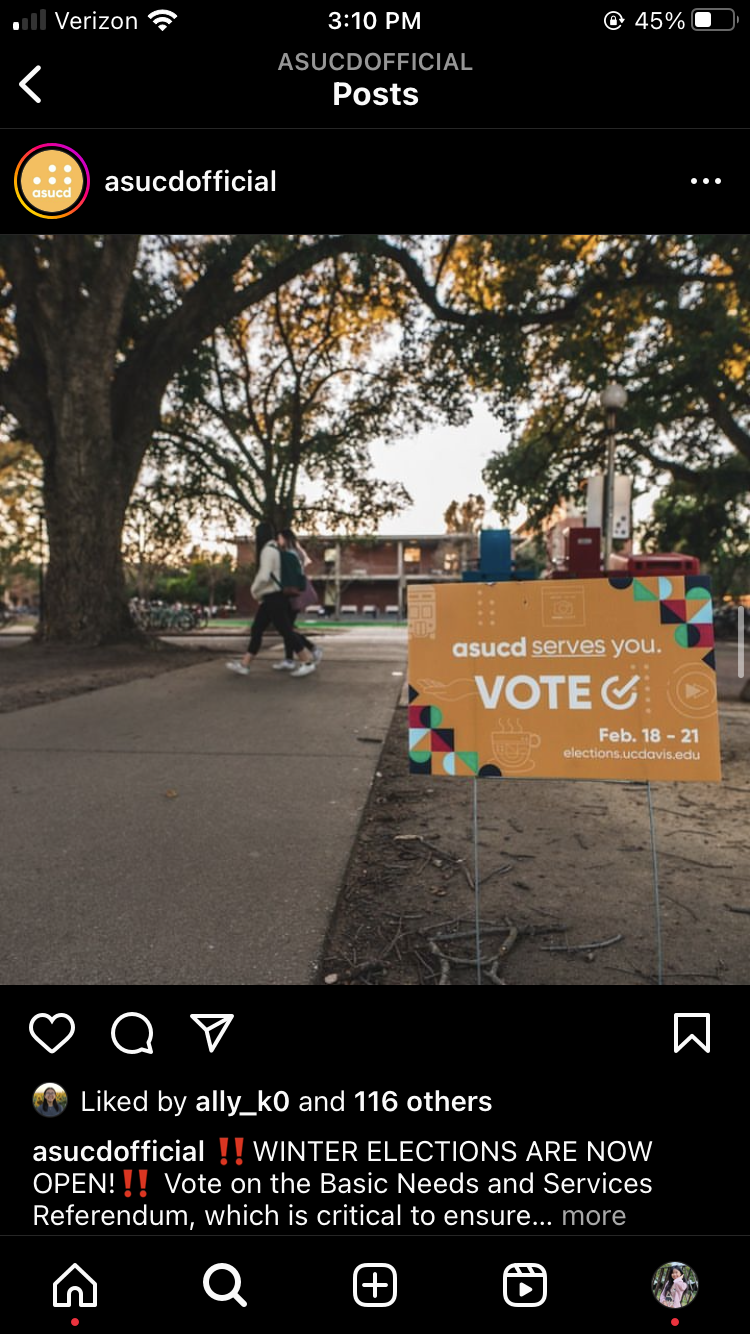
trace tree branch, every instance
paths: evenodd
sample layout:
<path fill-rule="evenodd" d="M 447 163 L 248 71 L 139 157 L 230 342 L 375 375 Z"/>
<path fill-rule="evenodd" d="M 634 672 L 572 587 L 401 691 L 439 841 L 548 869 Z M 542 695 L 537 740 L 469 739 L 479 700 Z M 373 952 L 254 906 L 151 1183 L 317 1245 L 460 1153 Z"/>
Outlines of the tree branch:
<path fill-rule="evenodd" d="M 750 434 L 744 429 L 740 425 L 717 390 L 713 389 L 704 390 L 703 394 L 712 418 L 726 437 L 743 456 L 750 461 Z"/>

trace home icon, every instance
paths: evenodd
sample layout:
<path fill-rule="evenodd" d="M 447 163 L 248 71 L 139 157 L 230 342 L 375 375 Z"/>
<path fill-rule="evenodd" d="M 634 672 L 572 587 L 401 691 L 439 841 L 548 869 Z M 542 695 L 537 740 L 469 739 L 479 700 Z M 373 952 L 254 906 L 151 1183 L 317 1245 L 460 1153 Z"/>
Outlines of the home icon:
<path fill-rule="evenodd" d="M 53 1284 L 53 1307 L 71 1307 L 71 1297 L 74 1292 L 78 1294 L 78 1306 L 83 1307 L 97 1307 L 97 1283 L 78 1265 L 73 1263 Z"/>

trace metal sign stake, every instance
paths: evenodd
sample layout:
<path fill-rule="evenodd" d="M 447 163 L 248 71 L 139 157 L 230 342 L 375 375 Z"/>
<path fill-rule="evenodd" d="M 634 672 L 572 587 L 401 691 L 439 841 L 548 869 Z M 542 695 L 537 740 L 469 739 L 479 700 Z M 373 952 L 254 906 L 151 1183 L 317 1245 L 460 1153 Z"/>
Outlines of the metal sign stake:
<path fill-rule="evenodd" d="M 473 876 L 475 897 L 475 926 L 477 985 L 482 985 L 481 964 L 480 911 L 480 891 L 478 841 L 478 780 L 475 775 L 472 780 L 473 800 L 473 838 L 474 860 L 474 872 Z"/>
<path fill-rule="evenodd" d="M 649 814 L 652 858 L 654 897 L 657 953 L 657 979 L 658 985 L 663 985 L 663 957 L 661 931 L 658 868 L 653 807 L 650 781 L 646 781 Z"/>

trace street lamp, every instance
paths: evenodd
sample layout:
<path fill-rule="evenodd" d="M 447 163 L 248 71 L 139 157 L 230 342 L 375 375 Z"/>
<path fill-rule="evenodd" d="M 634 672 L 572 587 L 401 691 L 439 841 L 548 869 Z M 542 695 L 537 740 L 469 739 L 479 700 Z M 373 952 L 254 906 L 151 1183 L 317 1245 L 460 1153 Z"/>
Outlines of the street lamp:
<path fill-rule="evenodd" d="M 38 511 L 39 525 L 39 531 L 38 535 L 39 545 L 38 599 L 39 607 L 39 614 L 38 623 L 40 630 L 44 622 L 45 608 L 45 571 L 44 567 L 45 553 L 45 521 L 44 510 L 41 506 Z"/>
<path fill-rule="evenodd" d="M 612 554 L 614 519 L 615 463 L 615 435 L 617 410 L 624 408 L 627 402 L 627 394 L 623 386 L 610 382 L 600 394 L 600 404 L 605 413 L 607 436 L 607 462 L 605 490 L 603 570 L 609 569 Z"/>

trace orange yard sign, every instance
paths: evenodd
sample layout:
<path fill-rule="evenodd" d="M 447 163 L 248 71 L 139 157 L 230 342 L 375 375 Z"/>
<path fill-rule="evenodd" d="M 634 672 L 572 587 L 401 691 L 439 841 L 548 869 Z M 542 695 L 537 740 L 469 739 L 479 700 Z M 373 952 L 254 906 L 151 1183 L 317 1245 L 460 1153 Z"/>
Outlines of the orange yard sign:
<path fill-rule="evenodd" d="M 615 576 L 602 580 L 481 584 L 413 585 L 409 586 L 409 757 L 413 774 L 457 776 L 721 781 L 711 594 L 706 576 L 642 578 Z"/>

